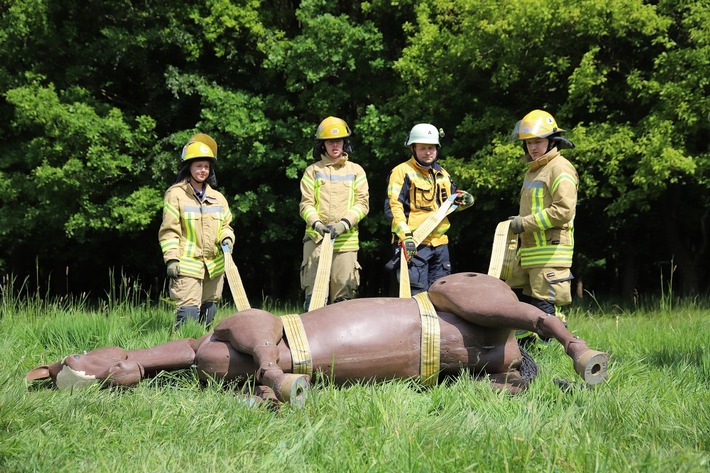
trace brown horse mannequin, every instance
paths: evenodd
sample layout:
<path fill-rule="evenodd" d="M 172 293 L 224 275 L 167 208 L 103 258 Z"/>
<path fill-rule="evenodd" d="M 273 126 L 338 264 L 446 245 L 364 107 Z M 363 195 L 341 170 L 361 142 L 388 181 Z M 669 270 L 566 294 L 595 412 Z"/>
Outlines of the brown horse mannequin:
<path fill-rule="evenodd" d="M 34 368 L 26 376 L 27 380 L 52 379 L 58 388 L 73 387 L 100 381 L 109 386 L 130 386 L 162 370 L 182 369 L 196 366 L 200 377 L 243 381 L 253 377 L 259 387 L 256 395 L 300 406 L 305 402 L 309 379 L 308 374 L 294 374 L 293 342 L 285 336 L 282 318 L 258 309 L 248 309 L 226 318 L 210 333 L 200 338 L 179 340 L 142 350 L 125 350 L 114 347 L 101 348 L 82 355 L 70 355 L 59 362 Z M 460 273 L 441 278 L 430 287 L 428 295 L 436 311 L 439 329 L 438 378 L 464 371 L 487 374 L 496 387 L 516 392 L 526 387 L 526 380 L 520 376 L 519 370 L 523 357 L 513 334 L 515 329 L 528 330 L 559 341 L 572 360 L 576 371 L 591 385 L 601 383 L 606 377 L 607 354 L 591 350 L 584 341 L 573 336 L 558 318 L 549 316 L 532 305 L 520 302 L 510 288 L 498 279 L 480 273 Z M 420 377 L 423 325 L 419 307 L 415 299 L 363 298 L 334 304 L 300 315 L 302 328 L 309 345 L 312 372 L 322 372 L 338 384 L 352 381 L 415 378 Z"/>

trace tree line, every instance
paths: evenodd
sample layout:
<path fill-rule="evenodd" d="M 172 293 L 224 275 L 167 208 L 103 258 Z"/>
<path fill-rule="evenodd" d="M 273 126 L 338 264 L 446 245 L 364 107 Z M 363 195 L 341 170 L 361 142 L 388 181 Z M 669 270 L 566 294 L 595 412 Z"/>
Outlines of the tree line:
<path fill-rule="evenodd" d="M 473 208 L 453 216 L 450 234 L 453 271 L 487 271 L 495 223 L 515 214 L 524 167 L 521 147 L 508 139 L 516 122 L 532 109 L 549 110 L 577 147 L 564 153 L 576 166 L 580 177 L 574 268 L 579 290 L 628 297 L 669 289 L 692 295 L 707 292 L 709 253 L 710 6 L 706 0 L 530 0 L 520 1 L 476 0 L 325 1 L 198 0 L 189 2 L 116 0 L 4 0 L 0 14 L 0 136 L 0 273 L 25 279 L 51 293 L 103 293 L 111 283 L 109 274 L 125 274 L 159 293 L 166 278 L 157 240 L 164 191 L 173 182 L 181 148 L 195 131 L 210 134 L 219 144 L 217 179 L 235 217 L 236 258 L 250 298 L 299 299 L 298 273 L 304 224 L 298 215 L 299 177 L 312 158 L 313 135 L 319 121 L 330 114 L 345 119 L 353 130 L 354 160 L 367 170 L 371 194 L 371 213 L 361 224 L 362 296 L 388 295 L 392 279 L 383 267 L 391 255 L 389 227 L 382 212 L 389 170 L 409 156 L 403 140 L 413 124 L 426 121 L 444 130 L 441 161 L 459 186 L 477 197 Z"/>

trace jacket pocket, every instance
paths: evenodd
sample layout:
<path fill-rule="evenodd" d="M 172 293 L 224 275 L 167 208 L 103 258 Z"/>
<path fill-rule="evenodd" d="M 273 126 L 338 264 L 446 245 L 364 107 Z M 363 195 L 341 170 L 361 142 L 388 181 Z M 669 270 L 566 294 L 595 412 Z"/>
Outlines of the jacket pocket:
<path fill-rule="evenodd" d="M 546 230 L 546 239 L 548 245 L 564 245 L 569 246 L 571 243 L 571 238 L 568 230 L 556 228 Z"/>
<path fill-rule="evenodd" d="M 548 283 L 552 285 L 570 281 L 575 278 L 569 268 L 555 268 L 554 271 L 549 271 L 545 272 L 544 276 Z"/>
<path fill-rule="evenodd" d="M 436 191 L 432 183 L 422 180 L 415 180 L 412 184 L 413 199 L 412 206 L 417 209 L 428 211 L 434 210 L 436 197 Z"/>

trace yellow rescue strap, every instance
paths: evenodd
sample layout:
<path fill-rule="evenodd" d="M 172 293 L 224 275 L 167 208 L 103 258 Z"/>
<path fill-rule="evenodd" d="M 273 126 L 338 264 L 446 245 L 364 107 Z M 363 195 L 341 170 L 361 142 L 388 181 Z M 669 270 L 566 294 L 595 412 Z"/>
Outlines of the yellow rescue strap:
<path fill-rule="evenodd" d="M 456 209 L 458 205 L 453 203 L 458 194 L 452 194 L 449 198 L 416 229 L 413 233 L 413 239 L 416 247 L 423 241 L 438 227 L 442 220 Z M 400 253 L 399 298 L 411 298 L 410 280 L 408 270 L 408 265 L 402 249 Z"/>
<path fill-rule="evenodd" d="M 411 291 L 409 274 L 408 269 L 409 269 L 407 261 L 403 253 L 400 258 L 399 281 L 399 298 L 411 298 Z"/>
<path fill-rule="evenodd" d="M 494 238 L 488 272 L 488 275 L 504 280 L 506 280 L 511 276 L 512 270 L 515 260 L 518 243 L 518 237 L 512 231 L 510 227 L 512 220 L 506 220 L 499 223 L 496 228 Z"/>
<path fill-rule="evenodd" d="M 418 305 L 422 324 L 421 343 L 420 380 L 424 386 L 430 386 L 436 384 L 440 367 L 440 328 L 438 315 L 428 295 L 428 292 L 423 292 L 413 296 Z"/>
<path fill-rule="evenodd" d="M 310 376 L 313 371 L 313 365 L 310 347 L 307 338 L 300 316 L 297 314 L 289 314 L 281 317 L 284 328 L 285 336 L 290 348 L 294 374 L 305 374 Z"/>
<path fill-rule="evenodd" d="M 414 299 L 418 305 L 422 325 L 421 340 L 420 371 L 420 381 L 425 386 L 430 386 L 436 384 L 440 367 L 440 328 L 438 315 L 426 291 L 415 295 Z M 313 375 L 313 364 L 311 352 L 307 337 L 300 317 L 297 313 L 281 316 L 286 339 L 290 348 L 294 374 L 300 374 Z"/>
<path fill-rule="evenodd" d="M 232 255 L 227 245 L 223 245 L 222 248 L 225 261 L 225 272 L 232 296 L 238 311 L 242 311 L 251 308 L 237 267 L 233 260 Z"/>
<path fill-rule="evenodd" d="M 323 236 L 320 251 L 319 261 L 317 271 L 315 282 L 308 309 L 310 311 L 320 308 L 326 305 L 329 294 L 329 287 L 333 256 L 333 241 L 329 232 L 325 232 Z"/>
<path fill-rule="evenodd" d="M 488 272 L 488 275 L 498 278 L 505 281 L 511 276 L 513 267 L 515 260 L 518 243 L 518 236 L 512 232 L 511 227 L 512 220 L 508 219 L 497 224 L 495 232 Z M 536 336 L 533 332 L 525 330 L 516 330 L 515 335 L 517 339 L 524 339 L 530 336 Z"/>

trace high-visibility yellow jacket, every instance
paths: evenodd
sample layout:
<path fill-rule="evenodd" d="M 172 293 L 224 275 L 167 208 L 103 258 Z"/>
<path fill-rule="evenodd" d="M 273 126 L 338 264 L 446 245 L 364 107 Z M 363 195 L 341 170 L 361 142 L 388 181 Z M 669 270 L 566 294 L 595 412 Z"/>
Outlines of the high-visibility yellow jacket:
<path fill-rule="evenodd" d="M 447 171 L 435 161 L 430 168 L 420 165 L 413 156 L 407 161 L 398 165 L 391 171 L 388 182 L 388 197 L 385 203 L 385 213 L 391 224 L 391 230 L 393 234 L 393 242 L 402 241 L 407 233 L 413 233 L 427 218 L 432 213 L 436 211 L 449 196 L 456 192 L 456 187 Z M 436 246 L 449 243 L 446 233 L 450 227 L 449 218 L 444 218 L 439 225 L 421 244 Z"/>
<path fill-rule="evenodd" d="M 231 226 L 232 216 L 225 197 L 207 184 L 202 201 L 198 199 L 190 183 L 186 181 L 171 186 L 166 192 L 164 198 L 163 220 L 159 232 L 159 240 L 163 254 L 164 261 L 179 260 L 180 275 L 203 279 L 206 270 L 210 277 L 214 277 L 224 272 L 224 256 L 220 246 L 223 239 L 230 238 L 234 243 L 235 235 Z"/>
<path fill-rule="evenodd" d="M 301 197 L 299 212 L 306 224 L 306 236 L 311 238 L 317 243 L 323 238 L 313 228 L 313 224 L 319 220 L 326 225 L 336 223 L 345 218 L 351 226 L 349 230 L 338 236 L 333 243 L 333 250 L 337 252 L 354 251 L 359 250 L 359 242 L 358 223 L 369 213 L 369 186 L 364 169 L 359 165 L 349 161 L 347 153 L 343 153 L 341 159 L 335 163 L 323 155 L 320 161 L 307 167 L 300 182 Z"/>
<path fill-rule="evenodd" d="M 524 232 L 520 234 L 519 256 L 523 267 L 563 267 L 568 268 L 572 265 L 574 242 L 574 219 L 576 211 L 578 176 L 574 166 L 560 154 L 557 148 L 553 149 L 536 160 L 528 162 L 528 170 L 525 175 L 520 198 L 519 214 L 522 218 Z"/>

